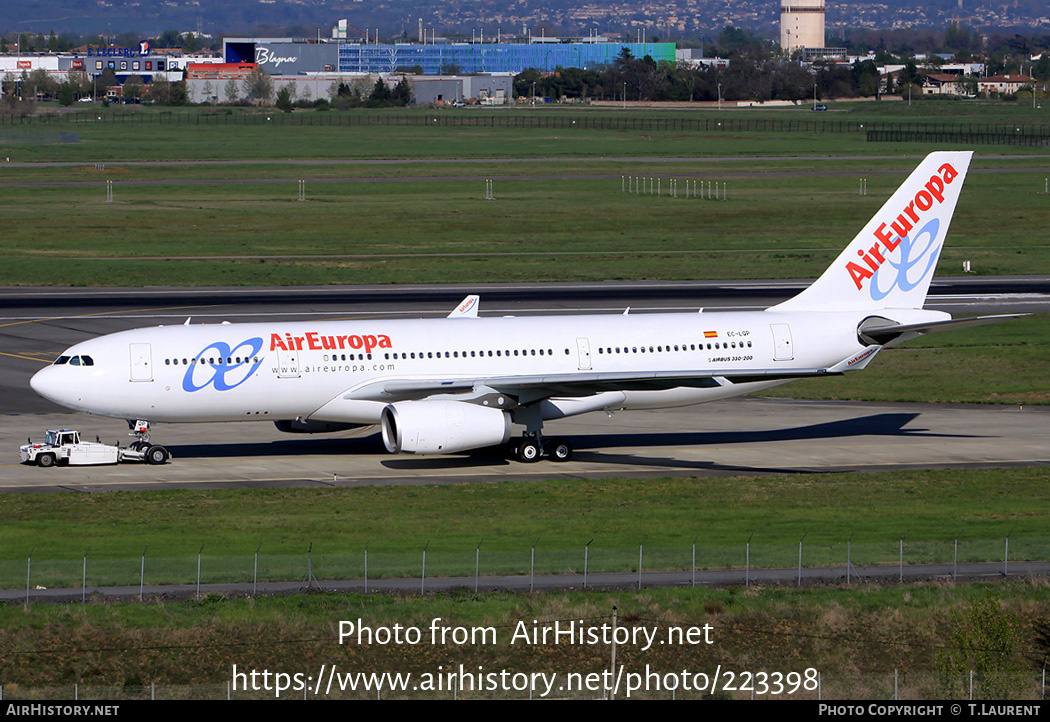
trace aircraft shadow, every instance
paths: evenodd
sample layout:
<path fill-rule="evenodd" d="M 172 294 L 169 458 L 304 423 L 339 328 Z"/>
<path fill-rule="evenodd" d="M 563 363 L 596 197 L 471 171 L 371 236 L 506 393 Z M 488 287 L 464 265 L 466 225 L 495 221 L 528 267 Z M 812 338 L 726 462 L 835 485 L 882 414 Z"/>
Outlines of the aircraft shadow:
<path fill-rule="evenodd" d="M 928 429 L 909 429 L 903 428 L 919 417 L 920 413 L 884 413 L 805 426 L 763 430 L 675 432 L 666 433 L 575 435 L 571 439 L 576 450 L 622 446 L 662 446 L 717 445 L 870 436 L 920 437 L 925 438 L 981 438 L 974 434 L 948 434 L 932 432 Z"/>
<path fill-rule="evenodd" d="M 575 434 L 569 437 L 576 450 L 575 460 L 652 467 L 713 468 L 712 464 L 661 457 L 638 457 L 628 454 L 618 454 L 611 450 L 624 447 L 645 448 L 720 445 L 870 436 L 935 438 L 980 438 L 976 435 L 936 433 L 923 428 L 911 429 L 904 428 L 919 417 L 920 413 L 887 413 L 802 426 L 767 430 L 591 434 Z M 263 442 L 167 445 L 175 458 L 283 457 L 301 455 L 383 455 L 387 453 L 378 434 L 359 438 L 319 438 L 307 436 Z M 477 467 L 505 466 L 510 463 L 503 448 L 494 447 L 450 455 L 418 457 L 408 456 L 386 457 L 381 462 L 384 467 L 396 470 L 453 470 Z"/>
<path fill-rule="evenodd" d="M 225 443 L 177 444 L 164 444 L 175 459 L 192 458 L 198 459 L 244 457 L 273 457 L 366 454 L 387 454 L 380 435 L 377 433 L 363 438 L 319 438 L 306 435 L 272 441 Z"/>
<path fill-rule="evenodd" d="M 919 417 L 920 413 L 884 413 L 855 418 L 796 427 L 755 431 L 737 431 L 606 434 L 575 434 L 568 437 L 576 450 L 574 460 L 628 466 L 738 471 L 786 471 L 777 467 L 733 466 L 663 457 L 638 456 L 616 453 L 613 449 L 625 447 L 674 447 L 755 443 L 869 436 L 934 438 L 980 438 L 975 435 L 938 433 L 925 429 L 910 429 L 904 428 Z M 456 455 L 437 457 L 395 457 L 380 462 L 387 468 L 409 470 L 455 469 L 509 463 L 499 450 L 483 449 Z"/>

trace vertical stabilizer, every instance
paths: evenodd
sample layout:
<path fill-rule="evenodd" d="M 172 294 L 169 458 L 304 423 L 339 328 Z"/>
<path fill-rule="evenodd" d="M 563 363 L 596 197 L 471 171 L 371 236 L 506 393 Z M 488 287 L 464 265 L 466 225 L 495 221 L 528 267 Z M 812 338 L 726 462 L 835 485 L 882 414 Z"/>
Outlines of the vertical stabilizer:
<path fill-rule="evenodd" d="M 888 308 L 922 308 L 940 255 L 972 155 L 970 151 L 960 152 L 936 152 L 927 156 L 831 265 L 811 286 L 795 297 L 768 310 L 874 310 Z"/>

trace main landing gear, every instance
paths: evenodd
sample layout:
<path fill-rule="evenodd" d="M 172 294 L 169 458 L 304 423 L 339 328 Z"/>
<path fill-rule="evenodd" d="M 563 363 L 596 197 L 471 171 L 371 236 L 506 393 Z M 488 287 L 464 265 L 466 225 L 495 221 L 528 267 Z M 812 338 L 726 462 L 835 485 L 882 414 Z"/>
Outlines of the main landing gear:
<path fill-rule="evenodd" d="M 545 458 L 558 462 L 565 462 L 571 459 L 573 451 L 571 444 L 564 439 L 552 437 L 545 437 L 538 433 L 530 433 L 526 432 L 521 440 L 511 446 L 514 458 L 524 463 L 533 463 Z"/>

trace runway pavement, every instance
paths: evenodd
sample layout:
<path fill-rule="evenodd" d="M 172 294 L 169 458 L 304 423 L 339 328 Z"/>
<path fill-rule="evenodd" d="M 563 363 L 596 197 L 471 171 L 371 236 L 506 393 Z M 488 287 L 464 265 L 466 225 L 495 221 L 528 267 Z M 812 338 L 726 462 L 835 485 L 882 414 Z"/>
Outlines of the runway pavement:
<path fill-rule="evenodd" d="M 143 488 L 434 483 L 563 477 L 736 474 L 1038 464 L 1050 463 L 1050 409 L 1039 407 L 965 406 L 815 402 L 745 398 L 681 409 L 590 415 L 549 423 L 548 433 L 568 437 L 578 451 L 570 463 L 525 464 L 507 459 L 496 449 L 439 457 L 390 456 L 376 434 L 287 435 L 264 423 L 155 425 L 152 439 L 172 451 L 173 462 L 159 467 L 130 464 L 106 467 L 40 469 L 17 464 L 17 445 L 49 428 L 78 428 L 86 438 L 127 444 L 125 422 L 70 413 L 36 396 L 27 385 L 30 376 L 68 346 L 92 336 L 140 326 L 193 322 L 341 318 L 381 315 L 442 315 L 467 293 L 478 289 L 482 296 L 482 314 L 564 313 L 570 311 L 618 312 L 629 304 L 633 312 L 698 308 L 762 308 L 794 294 L 805 282 L 644 283 L 467 287 L 388 287 L 283 289 L 0 289 L 0 438 L 6 463 L 0 464 L 0 491 L 93 491 Z M 1048 310 L 1047 278 L 1020 279 L 945 279 L 935 284 L 929 305 L 963 315 Z"/>
<path fill-rule="evenodd" d="M 0 442 L 8 450 L 6 463 L 0 465 L 0 491 L 91 491 L 172 488 L 427 484 L 608 476 L 720 475 L 1050 464 L 1050 408 L 819 402 L 746 398 L 681 409 L 586 415 L 549 424 L 550 433 L 567 437 L 577 450 L 571 462 L 528 464 L 510 460 L 494 448 L 460 454 L 422 457 L 386 454 L 378 435 L 287 435 L 266 423 L 156 425 L 152 438 L 172 451 L 173 461 L 160 467 L 129 463 L 113 466 L 41 468 L 17 464 L 17 446 L 30 434 L 40 435 L 45 428 L 79 428 L 86 438 L 128 444 L 126 425 L 120 421 L 75 414 L 6 415 L 0 418 Z"/>

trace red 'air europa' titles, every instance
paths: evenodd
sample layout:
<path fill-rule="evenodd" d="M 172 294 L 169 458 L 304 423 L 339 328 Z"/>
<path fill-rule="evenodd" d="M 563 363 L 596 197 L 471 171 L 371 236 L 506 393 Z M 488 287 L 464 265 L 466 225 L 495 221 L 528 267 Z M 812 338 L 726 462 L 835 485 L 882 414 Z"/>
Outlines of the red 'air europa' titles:
<path fill-rule="evenodd" d="M 275 333 L 271 334 L 271 352 L 279 349 L 284 351 L 301 350 L 339 350 L 362 350 L 370 354 L 375 348 L 392 348 L 390 337 L 382 334 L 374 335 L 320 335 L 316 332 L 309 332 L 301 336 L 294 336 L 289 333 L 282 335 Z"/>
<path fill-rule="evenodd" d="M 953 182 L 958 175 L 957 170 L 949 163 L 945 163 L 938 170 L 916 194 L 889 225 L 883 221 L 873 232 L 876 241 L 872 247 L 866 250 L 862 248 L 856 252 L 865 265 L 848 261 L 846 268 L 858 290 L 862 289 L 862 280 L 870 279 L 886 259 L 882 252 L 890 253 L 897 249 L 903 237 L 907 237 L 924 213 L 944 201 L 944 188 Z"/>

